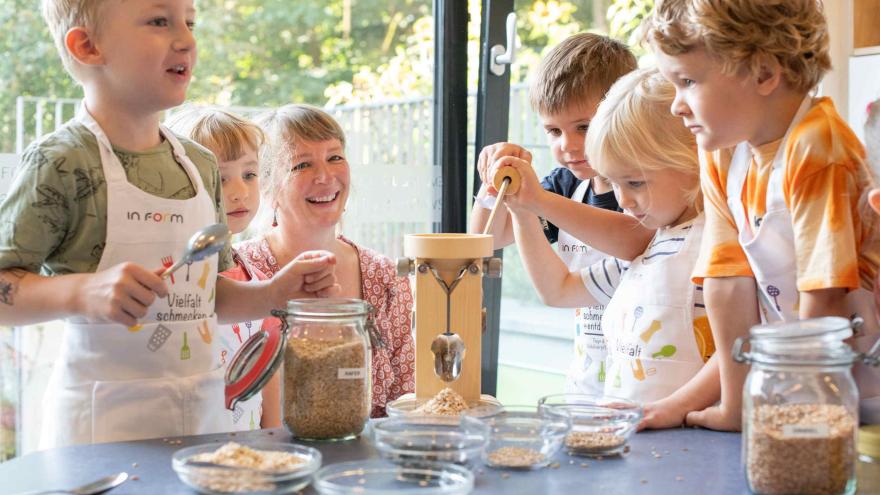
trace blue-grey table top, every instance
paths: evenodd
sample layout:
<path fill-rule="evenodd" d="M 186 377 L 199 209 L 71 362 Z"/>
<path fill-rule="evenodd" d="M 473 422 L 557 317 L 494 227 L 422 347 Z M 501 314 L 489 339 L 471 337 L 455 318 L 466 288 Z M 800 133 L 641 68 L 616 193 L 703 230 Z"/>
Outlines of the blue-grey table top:
<path fill-rule="evenodd" d="M 600 493 L 604 495 L 637 493 L 650 494 L 694 493 L 699 494 L 748 494 L 741 464 L 741 435 L 734 433 L 722 433 L 696 429 L 671 430 L 642 432 L 631 438 L 629 454 L 599 460 L 570 456 L 564 452 L 559 453 L 550 467 L 535 471 L 505 471 L 480 466 L 475 470 L 476 478 L 474 494 L 553 494 Z M 0 494 L 13 494 L 25 491 L 78 486 L 107 475 L 123 471 L 134 477 L 113 491 L 112 495 L 137 494 L 194 494 L 193 490 L 180 482 L 171 466 L 171 455 L 179 448 L 208 442 L 237 441 L 294 441 L 285 430 L 277 429 L 248 432 L 78 446 L 35 452 L 0 464 Z M 322 452 L 324 464 L 375 458 L 379 456 L 366 436 L 352 441 L 331 443 L 303 443 L 317 448 Z M 860 493 L 880 493 L 880 465 L 859 464 Z M 316 492 L 310 487 L 303 492 L 309 494 Z"/>

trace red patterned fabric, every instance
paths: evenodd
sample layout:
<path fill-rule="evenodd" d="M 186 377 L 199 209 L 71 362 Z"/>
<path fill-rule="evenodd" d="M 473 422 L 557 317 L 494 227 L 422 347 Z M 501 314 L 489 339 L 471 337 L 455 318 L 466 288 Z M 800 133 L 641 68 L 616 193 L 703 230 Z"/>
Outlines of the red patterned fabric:
<path fill-rule="evenodd" d="M 404 394 L 414 392 L 414 346 L 411 331 L 411 320 L 413 301 L 409 278 L 397 276 L 394 264 L 389 258 L 368 248 L 360 247 L 340 235 L 340 240 L 354 247 L 358 253 L 361 274 L 363 299 L 376 308 L 375 324 L 385 344 L 385 348 L 374 348 L 372 355 L 372 406 L 371 417 L 385 417 L 385 404 Z M 281 269 L 264 236 L 235 245 L 238 252 L 247 259 L 249 265 L 270 278 Z"/>

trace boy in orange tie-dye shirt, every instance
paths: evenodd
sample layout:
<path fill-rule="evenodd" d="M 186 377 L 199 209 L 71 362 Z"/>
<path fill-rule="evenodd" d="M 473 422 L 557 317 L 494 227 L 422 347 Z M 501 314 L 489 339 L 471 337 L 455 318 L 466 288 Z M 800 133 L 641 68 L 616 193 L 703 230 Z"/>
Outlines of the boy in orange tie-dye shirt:
<path fill-rule="evenodd" d="M 722 396 L 720 405 L 688 415 L 688 423 L 716 429 L 741 429 L 742 385 L 748 368 L 734 363 L 730 355 L 733 341 L 759 322 L 785 321 L 833 315 L 850 317 L 854 312 L 866 319 L 865 331 L 852 344 L 863 350 L 873 342 L 876 322 L 872 291 L 880 255 L 873 215 L 861 215 L 872 180 L 862 145 L 840 116 L 829 98 L 812 99 L 810 93 L 830 66 L 826 23 L 820 2 L 813 0 L 658 0 L 647 34 L 654 49 L 661 72 L 678 89 L 672 110 L 696 136 L 701 149 L 702 187 L 705 199 L 706 224 L 700 256 L 692 278 L 704 286 L 704 297 L 718 351 Z M 857 365 L 856 372 L 862 395 L 863 420 L 877 419 L 878 377 Z"/>

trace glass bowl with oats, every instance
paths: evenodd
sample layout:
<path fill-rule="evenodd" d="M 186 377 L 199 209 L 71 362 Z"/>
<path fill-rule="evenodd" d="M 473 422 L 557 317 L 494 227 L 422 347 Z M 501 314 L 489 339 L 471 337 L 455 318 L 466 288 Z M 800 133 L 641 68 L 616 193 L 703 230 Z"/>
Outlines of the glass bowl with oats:
<path fill-rule="evenodd" d="M 389 417 L 411 417 L 415 416 L 443 418 L 448 417 L 456 417 L 464 413 L 474 417 L 487 417 L 503 409 L 501 403 L 494 397 L 484 394 L 476 401 L 466 401 L 456 392 L 449 388 L 445 388 L 431 398 L 418 398 L 413 394 L 406 394 L 386 404 L 386 412 Z"/>
<path fill-rule="evenodd" d="M 182 482 L 203 494 L 233 494 L 237 493 L 276 494 L 294 493 L 306 487 L 311 481 L 312 475 L 320 468 L 322 460 L 321 453 L 314 448 L 289 443 L 271 442 L 230 442 L 224 443 L 218 442 L 183 448 L 172 455 L 172 467 Z"/>
<path fill-rule="evenodd" d="M 571 431 L 565 436 L 564 445 L 569 454 L 590 457 L 601 457 L 623 454 L 627 449 L 627 442 L 635 431 L 643 416 L 642 408 L 638 403 L 620 398 L 571 393 L 551 395 L 543 397 L 539 400 L 539 408 L 548 409 L 565 410 L 570 414 L 572 421 Z"/>
<path fill-rule="evenodd" d="M 420 466 L 434 462 L 448 462 L 470 468 L 479 460 L 489 440 L 489 427 L 476 418 L 465 416 L 433 417 L 413 416 L 401 416 L 381 419 L 373 421 L 371 430 L 374 445 L 383 457 L 402 466 Z"/>
<path fill-rule="evenodd" d="M 366 495 L 463 495 L 471 493 L 474 486 L 474 475 L 470 470 L 457 465 L 446 463 L 427 464 L 420 466 L 403 466 L 384 460 L 370 460 L 332 464 L 324 467 L 315 474 L 314 488 L 321 495 L 347 495 L 351 494 Z"/>
<path fill-rule="evenodd" d="M 482 456 L 485 464 L 493 468 L 530 470 L 545 467 L 562 447 L 563 440 L 571 427 L 571 417 L 567 410 L 562 409 L 546 408 L 540 409 L 534 406 L 504 406 L 502 411 L 481 419 L 489 428 L 489 442 Z"/>

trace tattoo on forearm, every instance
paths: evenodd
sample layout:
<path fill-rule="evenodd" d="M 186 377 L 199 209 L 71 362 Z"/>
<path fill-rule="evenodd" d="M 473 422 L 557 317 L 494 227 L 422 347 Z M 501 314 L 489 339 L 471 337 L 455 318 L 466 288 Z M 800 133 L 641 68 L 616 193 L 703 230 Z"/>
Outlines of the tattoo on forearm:
<path fill-rule="evenodd" d="M 10 306 L 14 305 L 14 300 L 19 288 L 19 281 L 24 277 L 27 272 L 19 269 L 12 269 L 10 270 L 0 271 L 0 302 Z"/>

